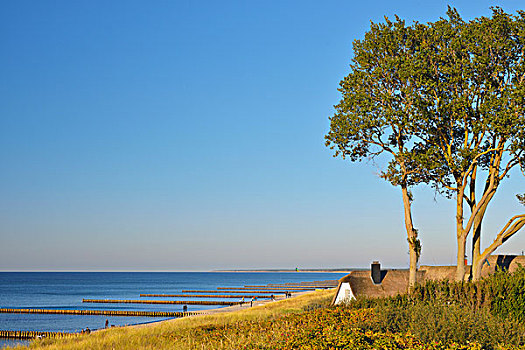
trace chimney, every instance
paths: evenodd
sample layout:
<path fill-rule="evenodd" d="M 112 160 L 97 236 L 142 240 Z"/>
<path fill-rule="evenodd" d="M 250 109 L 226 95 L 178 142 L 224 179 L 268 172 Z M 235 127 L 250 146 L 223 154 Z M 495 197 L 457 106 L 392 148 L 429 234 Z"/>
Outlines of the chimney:
<path fill-rule="evenodd" d="M 373 261 L 371 265 L 371 277 L 374 284 L 381 284 L 381 274 L 380 265 L 379 261 Z"/>

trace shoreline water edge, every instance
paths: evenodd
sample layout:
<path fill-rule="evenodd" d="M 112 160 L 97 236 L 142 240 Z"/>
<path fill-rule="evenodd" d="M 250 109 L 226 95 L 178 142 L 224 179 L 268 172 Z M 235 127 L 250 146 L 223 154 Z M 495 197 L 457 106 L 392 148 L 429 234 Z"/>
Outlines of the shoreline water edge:
<path fill-rule="evenodd" d="M 234 311 L 243 307 L 237 305 L 222 307 L 199 305 L 156 305 L 116 304 L 112 305 L 100 304 L 87 305 L 80 302 L 83 296 L 98 299 L 136 299 L 140 293 L 171 293 L 186 290 L 202 290 L 213 291 L 217 288 L 239 288 L 245 285 L 254 285 L 296 283 L 318 280 L 336 280 L 343 276 L 343 273 L 331 272 L 254 272 L 250 271 L 234 272 L 215 272 L 165 273 L 121 272 L 117 273 L 105 272 L 0 272 L 0 308 L 31 308 L 54 309 L 93 309 L 129 310 L 180 311 L 184 310 L 201 314 L 208 314 Z M 79 332 L 84 329 L 97 330 L 104 329 L 104 322 L 108 321 L 109 325 L 141 327 L 166 321 L 172 321 L 177 318 L 153 318 L 59 315 L 42 315 L 0 314 L 0 330 L 63 331 L 70 333 Z M 0 339 L 0 347 L 29 343 L 26 341 Z M 285 296 L 274 296 L 275 300 L 281 300 Z M 267 303 L 259 298 L 257 305 Z M 245 299 L 248 306 L 250 299 Z"/>

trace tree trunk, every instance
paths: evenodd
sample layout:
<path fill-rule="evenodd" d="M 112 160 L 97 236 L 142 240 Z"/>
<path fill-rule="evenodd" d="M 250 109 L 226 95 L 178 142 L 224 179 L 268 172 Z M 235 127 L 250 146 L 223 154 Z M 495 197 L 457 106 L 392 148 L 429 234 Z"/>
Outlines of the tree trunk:
<path fill-rule="evenodd" d="M 419 248 L 420 250 L 419 242 L 417 238 L 417 232 L 414 228 L 411 213 L 411 202 L 410 198 L 406 184 L 401 185 L 403 201 L 404 208 L 405 224 L 409 246 L 409 256 L 410 260 L 409 267 L 409 291 L 416 284 L 417 280 L 417 264 L 419 257 Z"/>
<path fill-rule="evenodd" d="M 472 281 L 477 281 L 481 279 L 481 273 L 484 262 L 486 258 L 485 257 L 481 258 L 481 254 L 477 256 L 476 260 L 473 260 L 472 265 L 472 271 L 471 275 L 472 277 Z"/>
<path fill-rule="evenodd" d="M 474 222 L 473 228 L 474 232 L 473 239 L 473 246 L 472 265 L 471 278 L 474 282 L 481 278 L 481 270 L 484 262 L 487 256 L 482 256 L 481 251 L 480 245 L 481 241 L 481 227 L 483 219 L 489 204 L 496 192 L 497 186 L 490 186 L 490 177 L 486 180 L 485 192 L 492 188 L 490 192 L 487 197 L 487 199 L 477 213 Z"/>
<path fill-rule="evenodd" d="M 473 229 L 472 254 L 472 259 L 471 280 L 476 281 L 480 279 L 481 275 L 481 271 L 484 261 L 486 257 L 481 258 L 481 227 L 484 216 L 487 208 L 497 189 L 497 185 L 494 185 L 495 181 L 494 180 L 496 176 L 495 172 L 491 172 L 487 178 L 485 183 L 484 194 L 491 189 L 491 190 L 484 205 L 480 209 L 476 215 L 474 222 Z M 472 200 L 472 204 L 475 205 L 475 200 L 476 199 Z M 471 207 L 471 211 L 473 212 L 475 208 Z M 472 192 L 471 195 L 472 198 Z"/>
<path fill-rule="evenodd" d="M 481 226 L 483 215 L 485 210 L 481 210 L 484 212 L 480 216 L 476 217 L 473 228 L 472 249 L 472 260 L 471 279 L 476 280 L 475 275 L 477 266 L 476 262 L 480 259 L 481 249 L 480 243 L 481 239 Z"/>
<path fill-rule="evenodd" d="M 457 266 L 456 273 L 455 277 L 456 281 L 463 281 L 465 276 L 466 266 L 465 262 L 466 242 L 466 238 L 464 235 L 460 235 L 462 236 L 457 237 Z"/>
<path fill-rule="evenodd" d="M 510 219 L 503 229 L 497 235 L 492 244 L 483 251 L 475 262 L 473 260 L 473 270 L 475 266 L 475 269 L 472 274 L 474 280 L 479 280 L 481 277 L 481 273 L 483 264 L 490 254 L 492 254 L 497 248 L 503 244 L 510 238 L 519 231 L 525 226 L 525 214 L 522 215 L 517 215 Z"/>
<path fill-rule="evenodd" d="M 484 213 L 484 209 L 482 214 L 475 218 L 473 227 L 472 250 L 472 267 L 471 272 L 470 279 L 473 279 L 474 262 L 478 259 L 481 252 L 481 244 L 480 246 L 481 238 L 481 225 Z M 476 193 L 477 169 L 477 165 L 473 171 L 471 176 L 470 185 L 470 202 L 471 216 L 474 211 L 476 204 Z M 486 189 L 488 185 L 488 180 L 484 188 Z"/>
<path fill-rule="evenodd" d="M 459 191 L 456 196 L 457 214 L 456 212 L 457 248 L 457 264 L 456 273 L 455 277 L 456 281 L 463 281 L 465 274 L 465 263 L 466 241 L 466 235 L 464 231 L 463 224 L 463 191 Z"/>
<path fill-rule="evenodd" d="M 483 265 L 484 258 L 482 258 L 481 253 L 480 245 L 481 237 L 481 226 L 483 219 L 485 213 L 488 205 L 488 201 L 487 204 L 480 208 L 476 217 L 473 228 L 474 232 L 473 239 L 473 247 L 472 262 L 471 279 L 476 282 L 481 276 L 481 269 Z"/>
<path fill-rule="evenodd" d="M 409 251 L 410 262 L 409 271 L 409 289 L 413 288 L 417 282 L 417 265 L 419 258 L 417 250 L 409 243 L 410 250 Z M 416 234 L 415 239 L 417 239 L 417 235 Z"/>

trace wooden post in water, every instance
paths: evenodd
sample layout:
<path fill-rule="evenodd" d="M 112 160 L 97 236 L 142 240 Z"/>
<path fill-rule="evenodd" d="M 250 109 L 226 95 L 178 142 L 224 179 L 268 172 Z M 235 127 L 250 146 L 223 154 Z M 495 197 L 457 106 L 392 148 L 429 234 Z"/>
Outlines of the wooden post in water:
<path fill-rule="evenodd" d="M 0 330 L 0 338 L 15 339 L 25 339 L 48 338 L 61 338 L 74 335 L 74 333 L 52 332 L 28 331 L 20 331 L 4 330 Z"/>
<path fill-rule="evenodd" d="M 0 313 L 10 313 L 33 314 L 57 314 L 80 315 L 93 315 L 116 316 L 133 316 L 156 317 L 177 317 L 190 316 L 202 314 L 202 312 L 184 312 L 186 313 L 178 312 L 154 311 L 132 311 L 110 310 L 72 310 L 50 309 L 22 309 L 0 308 Z"/>
<path fill-rule="evenodd" d="M 192 300 L 188 301 L 170 300 L 127 300 L 105 299 L 83 299 L 82 302 L 85 303 L 125 303 L 148 304 L 180 304 L 203 305 L 226 305 L 230 306 L 239 304 L 239 302 L 227 301 L 198 301 Z"/>

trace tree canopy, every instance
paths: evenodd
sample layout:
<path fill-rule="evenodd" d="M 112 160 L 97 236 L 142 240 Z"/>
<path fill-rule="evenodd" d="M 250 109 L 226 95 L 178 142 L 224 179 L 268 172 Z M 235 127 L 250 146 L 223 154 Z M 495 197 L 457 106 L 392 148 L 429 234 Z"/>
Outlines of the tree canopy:
<path fill-rule="evenodd" d="M 335 150 L 335 155 L 355 161 L 390 154 L 390 161 L 380 176 L 402 189 L 409 248 L 414 249 L 410 241 L 417 238 L 417 231 L 413 228 L 408 187 L 423 183 L 428 184 L 444 195 L 455 199 L 456 208 L 457 270 L 456 279 L 463 279 L 465 272 L 464 260 L 467 235 L 473 231 L 473 277 L 478 279 L 484 259 L 525 224 L 525 217 L 519 215 L 510 219 L 487 249 L 480 251 L 481 224 L 488 206 L 502 181 L 510 175 L 510 170 L 517 166 L 525 171 L 525 12 L 509 15 L 499 8 L 493 8 L 491 17 L 480 17 L 466 23 L 455 9 L 449 8 L 446 18 L 427 24 L 414 23 L 408 27 L 400 18 L 380 24 L 372 24 L 364 39 L 355 41 L 350 74 L 339 84 L 342 98 L 331 121 L 330 130 L 326 136 L 327 145 Z M 465 204 L 471 211 L 466 213 Z"/>

